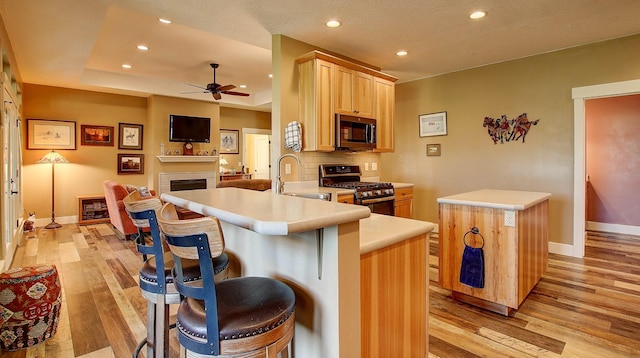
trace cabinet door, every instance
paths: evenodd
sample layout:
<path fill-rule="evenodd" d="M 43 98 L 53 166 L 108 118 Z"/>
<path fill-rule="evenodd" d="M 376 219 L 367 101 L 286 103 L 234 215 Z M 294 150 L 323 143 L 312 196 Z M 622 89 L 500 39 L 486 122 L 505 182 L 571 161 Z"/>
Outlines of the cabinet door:
<path fill-rule="evenodd" d="M 354 195 L 352 194 L 343 194 L 338 196 L 337 200 L 339 203 L 354 204 Z"/>
<path fill-rule="evenodd" d="M 373 118 L 374 116 L 374 77 L 368 74 L 360 72 L 356 72 L 354 78 L 354 112 L 359 116 Z"/>
<path fill-rule="evenodd" d="M 395 190 L 395 195 L 396 199 L 394 205 L 395 203 L 395 216 L 400 217 L 409 218 L 413 218 L 413 188 L 403 188 Z"/>
<path fill-rule="evenodd" d="M 315 59 L 298 64 L 299 76 L 299 119 L 303 128 L 302 132 L 303 136 L 303 150 L 308 151 L 334 151 L 335 135 L 334 131 L 335 125 L 333 105 L 333 64 L 322 60 Z"/>
<path fill-rule="evenodd" d="M 393 82 L 380 78 L 374 78 L 375 109 L 374 113 L 374 117 L 377 121 L 377 145 L 376 152 L 393 152 L 395 148 L 394 145 L 394 114 L 395 92 L 395 86 Z"/>
<path fill-rule="evenodd" d="M 355 71 L 336 65 L 335 68 L 335 101 L 334 101 L 336 113 L 351 115 L 354 115 L 354 81 Z"/>

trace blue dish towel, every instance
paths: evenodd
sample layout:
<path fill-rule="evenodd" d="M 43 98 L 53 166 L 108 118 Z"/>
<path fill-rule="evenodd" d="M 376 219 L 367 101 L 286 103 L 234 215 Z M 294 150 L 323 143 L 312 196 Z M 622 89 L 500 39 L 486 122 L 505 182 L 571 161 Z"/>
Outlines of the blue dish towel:
<path fill-rule="evenodd" d="M 286 125 L 285 132 L 285 147 L 291 149 L 295 152 L 300 152 L 302 147 L 302 130 L 301 125 L 298 121 L 293 121 Z"/>
<path fill-rule="evenodd" d="M 460 282 L 466 285 L 476 288 L 484 288 L 484 257 L 482 248 L 474 248 L 466 245 L 463 254 L 460 275 Z"/>
<path fill-rule="evenodd" d="M 460 283 L 476 288 L 484 288 L 484 281 L 485 277 L 483 248 L 484 246 L 484 238 L 477 227 L 474 227 L 463 236 L 463 242 L 465 246 L 462 258 L 460 274 Z M 474 247 L 467 245 L 466 238 L 468 234 L 479 235 L 482 243 L 481 247 Z"/>

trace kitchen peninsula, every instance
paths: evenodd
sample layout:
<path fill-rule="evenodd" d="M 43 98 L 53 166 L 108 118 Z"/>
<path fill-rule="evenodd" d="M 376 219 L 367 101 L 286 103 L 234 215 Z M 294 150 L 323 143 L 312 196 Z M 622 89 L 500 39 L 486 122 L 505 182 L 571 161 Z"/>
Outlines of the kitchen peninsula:
<path fill-rule="evenodd" d="M 422 352 L 427 353 L 427 289 L 426 236 L 433 228 L 433 224 L 421 221 L 372 215 L 367 207 L 233 188 L 220 188 L 162 193 L 163 200 L 199 213 L 218 217 L 222 223 L 227 250 L 240 260 L 243 276 L 264 276 L 276 278 L 290 285 L 296 294 L 296 310 L 295 355 L 302 357 L 359 357 L 368 350 L 360 345 L 384 344 L 390 338 L 385 336 L 375 337 L 365 327 L 386 325 L 385 316 L 377 314 L 379 309 L 392 309 L 391 319 L 406 319 L 402 315 L 404 308 L 401 304 L 386 308 L 384 304 L 399 297 L 423 306 L 423 312 L 411 317 L 419 327 L 413 335 L 406 331 L 403 339 L 393 339 L 392 346 L 408 350 L 418 345 Z M 361 290 L 377 295 L 377 284 L 371 284 L 371 280 L 384 279 L 376 273 L 380 270 L 391 270 L 419 280 L 406 282 L 417 287 L 406 287 L 389 298 L 382 296 L 362 303 Z M 408 269 L 396 261 L 398 252 L 412 262 L 422 262 L 420 266 Z M 381 268 L 375 257 L 366 262 L 366 255 L 391 258 Z M 413 328 L 395 323 L 389 326 L 399 331 Z M 398 223 L 398 229 L 393 231 L 392 222 Z M 393 283 L 383 283 L 378 286 L 384 287 Z M 367 281 L 359 286 L 360 279 Z M 372 311 L 372 306 L 375 314 L 363 313 Z M 413 252 L 408 250 L 421 247 Z"/>

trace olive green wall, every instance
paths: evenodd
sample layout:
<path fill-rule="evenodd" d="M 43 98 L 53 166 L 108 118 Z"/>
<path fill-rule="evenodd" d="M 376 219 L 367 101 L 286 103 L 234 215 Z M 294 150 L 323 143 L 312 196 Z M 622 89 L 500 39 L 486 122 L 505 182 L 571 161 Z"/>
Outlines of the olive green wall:
<path fill-rule="evenodd" d="M 438 209 L 436 198 L 482 188 L 548 192 L 552 194 L 550 202 L 550 241 L 572 245 L 573 197 L 573 111 L 572 88 L 583 86 L 636 79 L 640 78 L 640 36 L 633 36 L 511 61 L 396 85 L 395 138 L 396 152 L 382 155 L 383 180 L 415 183 L 414 210 L 416 219 L 438 222 Z M 524 144 L 523 141 L 493 144 L 482 124 L 485 116 L 497 118 L 504 114 L 510 119 L 526 112 L 531 120 L 540 119 L 538 126 L 532 126 Z M 447 111 L 448 135 L 419 138 L 418 115 L 441 111 Z M 426 144 L 441 143 L 441 157 L 426 157 Z"/>

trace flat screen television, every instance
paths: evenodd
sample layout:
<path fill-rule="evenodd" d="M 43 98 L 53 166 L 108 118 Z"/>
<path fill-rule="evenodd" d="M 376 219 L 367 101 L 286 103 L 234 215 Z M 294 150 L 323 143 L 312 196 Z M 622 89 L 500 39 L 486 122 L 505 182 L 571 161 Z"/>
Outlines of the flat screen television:
<path fill-rule="evenodd" d="M 210 118 L 181 115 L 175 115 L 171 114 L 169 121 L 169 141 L 174 142 L 191 142 L 210 143 L 210 130 L 211 120 Z"/>

